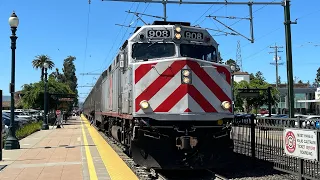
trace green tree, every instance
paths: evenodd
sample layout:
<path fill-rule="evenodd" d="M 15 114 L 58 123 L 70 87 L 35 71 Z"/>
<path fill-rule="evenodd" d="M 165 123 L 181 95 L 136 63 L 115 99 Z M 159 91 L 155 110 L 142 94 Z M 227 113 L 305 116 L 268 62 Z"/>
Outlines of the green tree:
<path fill-rule="evenodd" d="M 299 79 L 298 84 L 303 84 L 303 82 L 304 81 L 300 80 Z"/>
<path fill-rule="evenodd" d="M 49 75 L 49 77 L 53 77 L 54 78 L 59 82 L 65 82 L 65 78 L 63 73 L 60 73 L 59 69 L 57 67 L 56 70 Z"/>
<path fill-rule="evenodd" d="M 268 105 L 268 96 L 267 91 L 260 91 L 258 96 L 256 97 L 241 97 L 239 93 L 238 94 L 238 89 L 245 89 L 243 88 L 252 89 L 266 89 L 271 85 L 265 81 L 265 79 L 260 71 L 258 71 L 253 77 L 253 73 L 251 76 L 250 83 L 243 81 L 234 84 L 234 88 L 235 92 L 234 96 L 236 99 L 235 105 L 238 111 L 239 110 L 246 110 L 248 114 L 252 109 L 257 109 L 264 105 Z M 271 94 L 272 96 L 271 100 L 271 104 L 274 105 L 278 102 L 279 98 L 279 92 L 276 88 L 272 88 Z M 242 107 L 245 106 L 245 108 Z"/>
<path fill-rule="evenodd" d="M 38 108 L 43 109 L 44 107 L 44 81 L 28 84 L 26 84 L 22 86 L 22 94 L 24 94 L 22 98 L 22 104 L 24 108 Z M 70 88 L 69 86 L 63 83 L 59 82 L 57 82 L 55 78 L 51 77 L 49 77 L 48 82 L 48 93 L 74 94 L 72 93 L 74 93 Z M 56 104 L 56 100 L 52 99 L 49 95 L 48 100 L 49 98 L 48 108 L 51 109 L 55 108 Z"/>
<path fill-rule="evenodd" d="M 73 56 L 69 56 L 65 59 L 64 60 L 63 67 L 62 72 L 63 70 L 63 77 L 59 77 L 58 79 L 59 79 L 64 83 L 68 85 L 72 91 L 76 94 L 76 98 L 75 98 L 73 103 L 76 105 L 78 105 L 78 96 L 77 85 L 78 87 L 77 80 L 78 80 L 76 74 L 76 69 L 74 63 L 74 62 L 76 59 L 77 58 Z"/>
<path fill-rule="evenodd" d="M 33 59 L 32 64 L 33 68 L 37 69 L 41 69 L 41 80 L 43 80 L 44 74 L 44 66 L 43 68 L 44 63 L 48 63 L 49 66 L 48 69 L 52 69 L 55 65 L 54 63 L 49 56 L 45 55 L 40 55 L 36 56 L 34 60 Z"/>
<path fill-rule="evenodd" d="M 320 66 L 317 70 L 316 76 L 315 80 L 313 84 L 314 87 L 318 87 L 318 86 L 320 82 Z"/>
<path fill-rule="evenodd" d="M 236 72 L 240 71 L 240 67 L 239 66 L 236 62 L 235 60 L 231 59 L 228 60 L 224 63 L 230 66 L 233 65 L 235 66 L 235 72 Z"/>

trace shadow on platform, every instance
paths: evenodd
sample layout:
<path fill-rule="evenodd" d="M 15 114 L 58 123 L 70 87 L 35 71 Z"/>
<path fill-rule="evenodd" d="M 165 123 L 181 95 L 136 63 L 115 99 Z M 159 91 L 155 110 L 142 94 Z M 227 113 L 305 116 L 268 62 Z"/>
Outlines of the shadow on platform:
<path fill-rule="evenodd" d="M 52 146 L 38 147 L 24 148 L 19 148 L 22 149 L 44 149 L 59 148 L 72 148 L 86 146 L 97 146 L 95 145 L 90 144 L 88 145 L 78 145 L 72 146 L 66 145 Z"/>

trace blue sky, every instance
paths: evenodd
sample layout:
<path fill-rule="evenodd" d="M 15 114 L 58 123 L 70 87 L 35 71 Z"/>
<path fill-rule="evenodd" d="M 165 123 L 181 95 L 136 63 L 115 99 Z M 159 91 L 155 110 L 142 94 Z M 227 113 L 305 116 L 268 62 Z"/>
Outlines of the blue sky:
<path fill-rule="evenodd" d="M 58 68 L 62 68 L 63 59 L 69 55 L 75 56 L 79 86 L 90 85 L 96 81 L 97 76 L 80 76 L 79 73 L 101 73 L 109 64 L 120 46 L 134 29 L 117 26 L 114 24 L 121 24 L 128 25 L 133 22 L 133 25 L 142 25 L 142 21 L 136 21 L 136 17 L 124 12 L 130 9 L 134 11 L 163 16 L 163 9 L 161 4 L 134 3 L 108 2 L 103 2 L 99 0 L 93 0 L 90 6 L 87 1 L 71 0 L 34 0 L 30 1 L 12 0 L 1 0 L 0 7 L 0 87 L 5 95 L 9 95 L 9 88 L 11 68 L 10 29 L 8 23 L 8 19 L 14 9 L 19 18 L 20 22 L 17 33 L 18 37 L 16 55 L 16 90 L 20 90 L 23 84 L 34 82 L 40 80 L 40 71 L 32 68 L 31 62 L 37 54 L 46 54 L 50 56 Z M 284 11 L 282 6 L 253 6 L 254 14 L 254 34 L 256 42 L 252 43 L 240 36 L 222 36 L 212 31 L 212 34 L 220 45 L 220 51 L 223 59 L 236 58 L 237 43 L 240 39 L 241 47 L 242 63 L 244 71 L 253 72 L 262 71 L 268 82 L 275 82 L 275 66 L 270 65 L 274 55 L 267 52 L 274 51 L 269 46 L 276 44 L 283 47 L 283 52 L 279 54 L 285 63 Z M 320 67 L 320 63 L 317 63 L 320 49 L 320 41 L 319 30 L 320 18 L 320 1 L 314 0 L 308 2 L 293 0 L 291 7 L 291 20 L 298 19 L 298 24 L 292 26 L 293 60 L 294 75 L 300 80 L 313 82 L 318 67 Z M 201 5 L 173 5 L 169 4 L 167 8 L 168 21 L 186 21 L 210 28 L 224 30 L 223 26 L 205 16 L 210 14 L 218 16 L 228 16 L 247 17 L 249 11 L 247 6 Z M 249 23 L 246 19 L 230 27 L 249 37 Z M 282 81 L 286 81 L 286 68 L 285 64 L 279 67 L 279 73 Z M 79 88 L 79 96 L 84 99 L 91 88 L 90 87 Z M 218 19 L 229 25 L 233 24 L 236 20 Z M 145 21 L 152 22 L 152 18 L 144 17 Z"/>

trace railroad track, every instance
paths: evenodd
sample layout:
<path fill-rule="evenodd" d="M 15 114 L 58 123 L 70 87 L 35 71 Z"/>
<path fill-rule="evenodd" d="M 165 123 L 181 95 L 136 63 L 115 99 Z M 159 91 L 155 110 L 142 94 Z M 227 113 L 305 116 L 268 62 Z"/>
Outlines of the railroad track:
<path fill-rule="evenodd" d="M 191 170 L 185 171 L 187 170 L 183 171 L 180 172 L 175 170 L 175 171 L 164 171 L 156 172 L 155 170 L 153 174 L 157 174 L 155 179 L 158 180 L 227 180 L 229 179 L 221 175 L 217 174 L 210 170 L 197 170 L 189 171 Z"/>
<path fill-rule="evenodd" d="M 93 126 L 99 133 L 104 139 L 113 149 L 119 156 L 127 165 L 137 176 L 140 180 L 186 180 L 190 179 L 190 174 L 195 174 L 195 171 L 187 171 L 190 173 L 186 174 L 187 170 L 182 173 L 177 173 L 177 171 L 164 171 L 152 169 L 149 170 L 144 167 L 139 166 L 135 164 L 133 159 L 128 156 L 125 152 L 125 147 L 120 143 L 111 137 L 105 135 L 104 132 L 98 130 L 97 126 Z M 201 177 L 192 177 L 191 176 L 192 180 L 226 180 L 229 178 L 226 178 L 213 172 L 214 171 L 208 170 L 201 170 L 203 172 L 198 175 Z M 203 171 L 205 172 L 204 174 Z"/>

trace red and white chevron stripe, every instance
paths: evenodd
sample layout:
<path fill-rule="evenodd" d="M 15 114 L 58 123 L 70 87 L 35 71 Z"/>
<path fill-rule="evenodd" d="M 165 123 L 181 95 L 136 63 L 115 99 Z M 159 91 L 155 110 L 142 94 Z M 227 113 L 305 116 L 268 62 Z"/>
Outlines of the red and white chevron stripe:
<path fill-rule="evenodd" d="M 133 68 L 134 72 L 134 111 L 136 114 L 153 113 L 172 113 L 195 112 L 230 112 L 233 110 L 224 110 L 221 106 L 221 102 L 228 101 L 231 103 L 231 74 L 226 67 L 212 63 L 207 62 L 205 63 L 201 62 L 204 67 L 200 67 L 200 61 L 192 60 L 178 60 L 162 61 L 139 64 L 135 64 Z M 181 84 L 181 70 L 186 68 L 190 69 L 192 73 L 192 84 Z M 139 105 L 142 100 L 148 100 L 151 109 L 142 110 Z"/>

